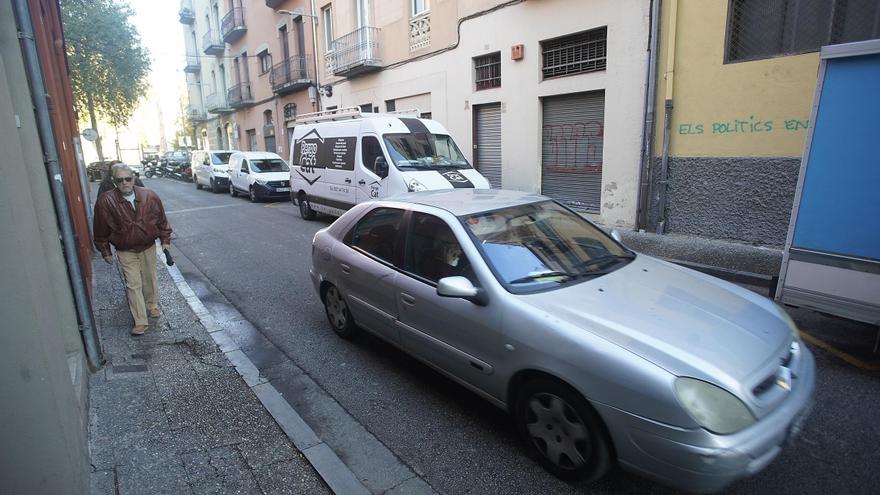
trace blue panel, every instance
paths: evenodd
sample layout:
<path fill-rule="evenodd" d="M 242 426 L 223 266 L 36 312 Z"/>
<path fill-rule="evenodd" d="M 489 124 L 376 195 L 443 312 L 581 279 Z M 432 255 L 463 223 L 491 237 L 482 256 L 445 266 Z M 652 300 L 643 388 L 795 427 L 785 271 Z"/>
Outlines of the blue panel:
<path fill-rule="evenodd" d="M 816 119 L 807 169 L 792 247 L 880 260 L 880 54 L 828 60 Z"/>

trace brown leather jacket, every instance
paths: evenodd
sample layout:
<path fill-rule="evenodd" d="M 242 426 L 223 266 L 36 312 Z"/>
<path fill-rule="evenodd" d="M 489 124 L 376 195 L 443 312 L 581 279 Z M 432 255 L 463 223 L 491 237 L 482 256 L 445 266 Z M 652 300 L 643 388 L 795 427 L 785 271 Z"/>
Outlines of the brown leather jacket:
<path fill-rule="evenodd" d="M 94 209 L 94 244 L 104 257 L 111 256 L 110 243 L 118 250 L 140 252 L 152 247 L 158 237 L 163 244 L 170 244 L 171 227 L 167 220 L 162 203 L 157 194 L 150 189 L 135 186 L 134 188 L 136 211 L 117 189 L 103 193 L 99 196 Z"/>

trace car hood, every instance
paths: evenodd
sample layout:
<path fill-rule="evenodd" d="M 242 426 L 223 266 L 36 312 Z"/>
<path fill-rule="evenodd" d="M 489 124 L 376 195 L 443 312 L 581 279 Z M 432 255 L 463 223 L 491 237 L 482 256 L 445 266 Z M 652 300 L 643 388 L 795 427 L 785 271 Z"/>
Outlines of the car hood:
<path fill-rule="evenodd" d="M 631 263 L 607 275 L 559 289 L 519 297 L 522 301 L 573 326 L 593 333 L 630 351 L 678 376 L 691 376 L 733 385 L 741 383 L 792 341 L 792 329 L 770 300 L 720 279 L 639 254 Z"/>
<path fill-rule="evenodd" d="M 256 179 L 262 179 L 268 181 L 278 181 L 289 180 L 290 176 L 289 172 L 265 172 L 261 173 L 254 173 L 253 176 Z"/>

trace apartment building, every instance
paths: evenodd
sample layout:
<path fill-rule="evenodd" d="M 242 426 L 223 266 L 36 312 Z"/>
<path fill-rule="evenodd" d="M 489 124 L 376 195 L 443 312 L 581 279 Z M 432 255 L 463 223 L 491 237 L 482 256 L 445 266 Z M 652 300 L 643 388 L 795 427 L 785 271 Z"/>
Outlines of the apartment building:
<path fill-rule="evenodd" d="M 873 1 L 825 1 L 675 0 L 663 2 L 656 100 L 657 114 L 650 204 L 653 208 L 648 224 L 652 230 L 742 241 L 757 244 L 781 246 L 785 240 L 816 86 L 820 46 L 880 37 L 880 3 Z"/>
<path fill-rule="evenodd" d="M 326 109 L 357 106 L 363 111 L 415 110 L 444 124 L 472 163 L 497 187 L 539 192 L 558 199 L 608 225 L 631 226 L 635 225 L 646 90 L 650 1 L 577 0 L 316 0 L 322 105 Z"/>
<path fill-rule="evenodd" d="M 230 149 L 272 151 L 284 155 L 288 154 L 287 125 L 298 113 L 318 111 L 312 18 L 309 0 L 264 1 L 226 0 L 182 0 L 179 16 L 184 29 L 186 48 L 185 69 L 190 104 L 186 115 L 194 125 L 197 145 L 201 149 Z"/>

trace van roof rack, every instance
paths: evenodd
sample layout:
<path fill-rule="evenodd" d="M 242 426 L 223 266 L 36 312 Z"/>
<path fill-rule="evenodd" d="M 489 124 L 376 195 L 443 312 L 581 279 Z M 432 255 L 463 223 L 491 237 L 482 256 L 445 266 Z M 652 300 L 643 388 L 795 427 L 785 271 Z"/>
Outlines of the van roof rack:
<path fill-rule="evenodd" d="M 302 114 L 297 116 L 295 120 L 295 124 L 300 124 L 331 121 L 365 118 L 388 116 L 400 117 L 407 116 L 418 118 L 420 114 L 418 109 L 399 110 L 380 113 L 362 112 L 359 107 L 345 107 L 336 109 Z"/>

